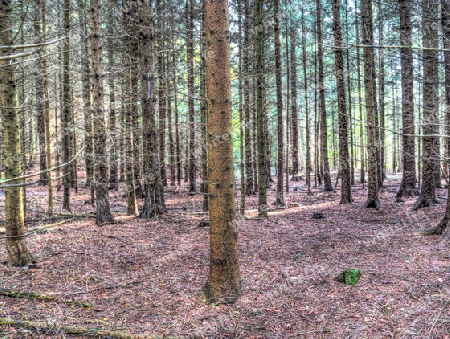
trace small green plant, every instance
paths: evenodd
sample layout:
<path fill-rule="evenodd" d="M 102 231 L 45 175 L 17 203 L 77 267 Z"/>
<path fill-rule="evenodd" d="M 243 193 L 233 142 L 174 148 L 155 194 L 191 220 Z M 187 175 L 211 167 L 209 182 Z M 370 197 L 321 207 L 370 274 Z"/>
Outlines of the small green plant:
<path fill-rule="evenodd" d="M 356 285 L 358 282 L 362 274 L 359 269 L 347 269 L 334 279 L 335 281 L 343 283 L 346 285 Z"/>

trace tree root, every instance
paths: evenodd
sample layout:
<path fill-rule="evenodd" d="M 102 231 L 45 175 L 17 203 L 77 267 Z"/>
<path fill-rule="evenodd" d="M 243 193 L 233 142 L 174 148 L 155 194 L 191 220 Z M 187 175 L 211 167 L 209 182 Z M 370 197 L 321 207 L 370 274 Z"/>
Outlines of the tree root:
<path fill-rule="evenodd" d="M 436 235 L 442 235 L 445 231 L 447 227 L 448 222 L 448 218 L 449 217 L 445 216 L 438 225 L 432 228 L 430 228 L 421 232 L 421 235 L 425 236 Z"/>
<path fill-rule="evenodd" d="M 119 339 L 162 339 L 162 336 L 155 336 L 132 334 L 99 329 L 90 329 L 78 327 L 57 325 L 55 324 L 49 324 L 45 322 L 40 322 L 20 320 L 15 320 L 8 318 L 0 318 L 0 325 L 32 329 L 33 330 L 39 333 L 43 333 L 47 334 L 54 333 L 61 333 L 77 335 L 82 335 L 102 338 Z M 175 337 L 169 337 L 165 336 L 164 338 L 171 339 L 169 338 L 175 339 Z"/>
<path fill-rule="evenodd" d="M 439 203 L 436 199 L 434 200 L 426 198 L 423 196 L 419 196 L 419 197 L 413 206 L 412 211 L 415 211 L 421 208 L 428 207 L 432 205 L 433 204 L 439 204 Z"/>
<path fill-rule="evenodd" d="M 17 290 L 8 289 L 0 288 L 0 295 L 16 298 L 23 298 L 44 301 L 64 303 L 68 305 L 79 306 L 83 307 L 88 308 L 92 307 L 92 305 L 86 302 L 76 301 L 77 300 L 63 301 L 58 299 L 52 296 L 50 296 L 33 292 L 21 292 Z"/>

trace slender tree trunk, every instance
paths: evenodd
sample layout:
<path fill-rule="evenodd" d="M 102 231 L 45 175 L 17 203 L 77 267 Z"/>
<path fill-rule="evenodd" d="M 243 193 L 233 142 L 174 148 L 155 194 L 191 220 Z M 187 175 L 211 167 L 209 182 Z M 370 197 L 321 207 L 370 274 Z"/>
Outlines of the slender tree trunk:
<path fill-rule="evenodd" d="M 210 231 L 210 272 L 204 290 L 209 301 L 214 302 L 221 300 L 228 302 L 234 302 L 241 296 L 241 283 L 237 242 L 238 231 L 235 216 L 232 136 L 231 123 L 232 119 L 231 104 L 230 43 L 228 17 L 228 0 L 205 0 L 205 17 L 206 49 L 208 57 L 206 68 L 208 108 L 208 136 L 214 140 L 223 140 L 209 150 L 208 170 L 210 183 L 210 203 L 209 213 L 211 226 Z M 222 137 L 228 134 L 228 138 Z"/>
<path fill-rule="evenodd" d="M 385 142 L 385 63 L 384 50 L 379 48 L 379 73 L 378 71 L 379 79 L 379 119 L 380 129 L 379 127 L 380 135 L 380 171 L 381 175 L 379 178 L 381 188 L 386 177 Z M 379 27 L 378 25 L 379 35 L 379 45 L 384 45 L 384 24 L 383 9 L 381 0 L 378 0 L 378 19 Z"/>
<path fill-rule="evenodd" d="M 339 124 L 339 170 L 342 184 L 341 185 L 341 197 L 340 204 L 352 203 L 351 192 L 351 186 L 350 167 L 348 149 L 348 135 L 347 133 L 348 125 L 347 106 L 345 88 L 343 52 L 341 48 L 342 44 L 342 35 L 340 19 L 340 9 L 339 0 L 333 0 L 332 4 L 334 37 L 336 49 L 335 51 L 336 76 L 338 96 Z"/>
<path fill-rule="evenodd" d="M 43 87 L 43 91 L 45 124 L 45 139 L 46 161 L 46 165 L 48 168 L 52 168 L 51 151 L 51 145 L 50 122 L 50 114 L 49 91 L 47 69 L 47 60 L 46 56 L 42 56 Z M 48 186 L 48 213 L 53 215 L 53 195 L 52 176 L 51 172 L 47 172 Z M 46 39 L 46 9 L 44 0 L 40 0 L 41 24 L 42 33 L 41 37 L 44 42 Z"/>
<path fill-rule="evenodd" d="M 142 72 L 142 107 L 144 151 L 144 186 L 145 198 L 143 207 L 140 213 L 140 218 L 149 218 L 166 212 L 164 197 L 164 187 L 161 179 L 160 164 L 161 160 L 158 153 L 158 136 L 155 115 L 156 117 L 156 100 L 152 92 L 154 85 L 153 44 L 153 35 L 151 23 L 151 9 L 145 0 L 139 0 L 138 5 L 139 21 L 140 57 L 140 61 Z"/>
<path fill-rule="evenodd" d="M 251 127 L 252 127 L 251 118 L 251 107 L 250 88 L 251 90 L 250 81 L 250 63 L 251 29 L 252 19 L 250 13 L 250 0 L 244 0 L 245 8 L 244 40 L 243 73 L 244 71 L 244 89 L 243 91 L 244 99 L 245 141 L 245 195 L 249 196 L 255 194 L 255 179 L 253 173 L 253 166 L 254 150 L 252 146 Z"/>
<path fill-rule="evenodd" d="M 174 99 L 174 103 L 175 135 L 175 159 L 177 171 L 177 186 L 181 186 L 182 163 L 181 160 L 180 138 L 179 125 L 178 104 L 177 85 L 176 58 L 174 53 L 173 60 L 173 75 L 174 83 L 173 81 Z"/>
<path fill-rule="evenodd" d="M 95 179 L 94 184 L 96 199 L 96 224 L 100 225 L 113 222 L 114 219 L 110 211 L 110 207 L 108 193 L 108 177 L 107 173 L 108 169 L 107 163 L 106 140 L 105 115 L 103 105 L 103 90 L 102 47 L 101 16 L 99 0 L 90 0 L 90 14 L 91 41 L 92 79 L 93 108 L 94 124 L 94 177 Z"/>
<path fill-rule="evenodd" d="M 303 66 L 304 88 L 305 112 L 306 138 L 306 174 L 307 196 L 312 195 L 311 188 L 311 172 L 312 168 L 311 161 L 311 137 L 309 115 L 309 98 L 308 87 L 307 62 L 306 41 L 307 35 L 306 26 L 304 20 L 304 13 L 302 8 L 302 62 Z M 294 34 L 295 36 L 295 31 L 291 33 L 291 40 Z M 294 42 L 292 39 L 291 42 L 292 46 L 294 46 Z"/>
<path fill-rule="evenodd" d="M 44 86 L 44 72 L 42 62 L 42 58 L 43 54 L 40 50 L 37 54 L 35 73 L 35 85 L 37 128 L 39 147 L 39 157 L 40 171 L 44 171 L 47 167 L 46 162 L 45 127 Z M 37 43 L 42 43 L 41 30 L 40 0 L 35 0 L 33 24 L 34 28 L 34 33 Z M 43 186 L 47 185 L 48 181 L 47 173 L 40 173 L 39 185 Z"/>
<path fill-rule="evenodd" d="M 364 122 L 362 104 L 362 97 L 361 74 L 361 64 L 360 49 L 358 48 L 356 49 L 357 69 L 357 80 L 358 98 L 359 118 L 360 130 L 359 137 L 360 141 L 359 145 L 360 151 L 360 181 L 364 187 L 366 182 L 365 177 L 365 154 L 364 131 Z M 355 8 L 355 19 L 356 43 L 358 44 L 360 43 L 359 32 L 359 21 L 358 19 L 359 15 L 356 11 L 356 5 Z"/>
<path fill-rule="evenodd" d="M 238 16 L 238 41 L 239 45 L 238 60 L 238 65 L 239 79 L 238 84 L 239 106 L 239 110 L 240 134 L 239 132 L 240 140 L 240 206 L 239 210 L 241 217 L 245 217 L 245 160 L 244 129 L 245 122 L 243 112 L 243 90 L 242 86 L 243 84 L 242 80 L 243 74 L 243 57 L 242 48 L 244 48 L 242 38 L 242 3 L 240 0 L 237 4 Z"/>
<path fill-rule="evenodd" d="M 378 126 L 376 120 L 376 94 L 373 83 L 374 79 L 375 66 L 373 50 L 369 48 L 364 48 L 363 54 L 364 60 L 364 76 L 365 98 L 367 119 L 368 141 L 368 156 L 369 160 L 368 175 L 368 199 L 366 203 L 366 208 L 374 208 L 378 210 L 380 207 L 380 203 L 378 195 L 378 184 L 379 186 L 378 176 L 377 155 L 378 151 L 376 134 L 376 130 Z M 363 45 L 373 45 L 372 0 L 361 0 L 361 10 L 363 41 Z"/>
<path fill-rule="evenodd" d="M 321 130 L 320 139 L 320 148 L 322 160 L 324 187 L 324 191 L 333 191 L 329 166 L 327 141 L 328 137 L 327 130 L 327 118 L 325 102 L 324 72 L 323 59 L 323 49 L 322 26 L 321 12 L 322 10 L 321 0 L 316 0 L 317 30 L 318 50 L 317 54 L 318 60 L 319 101 L 320 123 L 320 132 Z"/>
<path fill-rule="evenodd" d="M 439 161 L 438 143 L 438 139 L 436 135 L 438 132 L 438 91 L 438 52 L 435 50 L 423 50 L 423 134 L 423 154 L 422 161 L 423 165 L 422 186 L 421 194 L 413 207 L 413 211 L 437 202 L 435 194 L 435 177 L 436 165 Z M 434 49 L 438 47 L 438 32 L 435 28 L 435 24 L 438 20 L 437 15 L 439 4 L 438 0 L 422 0 L 422 30 L 423 46 Z"/>
<path fill-rule="evenodd" d="M 283 101 L 282 94 L 283 90 L 282 85 L 282 66 L 281 53 L 280 30 L 280 17 L 279 0 L 274 0 L 274 23 L 275 45 L 275 69 L 276 77 L 277 99 L 277 134 L 278 140 L 277 144 L 278 148 L 277 165 L 277 195 L 275 203 L 280 206 L 285 206 L 284 199 L 283 181 L 284 169 L 283 170 L 284 163 L 284 145 L 283 112 Z"/>
<path fill-rule="evenodd" d="M 291 119 L 292 127 L 292 168 L 293 172 L 292 178 L 295 182 L 299 180 L 299 166 L 298 137 L 298 103 L 297 80 L 297 72 L 296 49 L 297 44 L 296 35 L 297 33 L 292 24 L 290 30 L 290 37 L 291 45 L 290 49 L 291 61 L 291 85 L 292 109 L 291 113 L 292 117 Z M 307 90 L 305 88 L 305 94 L 307 94 Z"/>
<path fill-rule="evenodd" d="M 70 59 L 70 42 L 69 37 L 70 15 L 70 0 L 64 0 L 63 18 L 64 32 L 66 39 L 64 40 L 63 53 L 63 106 L 61 126 L 62 137 L 63 161 L 65 163 L 69 162 L 70 158 L 70 146 L 71 148 L 70 139 L 71 112 L 70 83 L 70 71 L 69 67 Z M 63 169 L 63 185 L 64 189 L 63 196 L 63 209 L 70 211 L 70 186 L 71 184 L 70 179 L 73 166 L 65 166 Z"/>
<path fill-rule="evenodd" d="M 166 73 L 165 67 L 164 56 L 162 53 L 159 53 L 158 58 L 159 87 L 158 94 L 159 128 L 159 161 L 161 165 L 160 170 L 161 174 L 160 174 L 163 185 L 167 187 L 167 178 L 165 162 L 166 138 L 166 116 L 167 106 L 166 93 L 167 89 L 166 82 L 167 80 L 165 75 Z M 164 42 L 160 40 L 159 45 L 159 49 L 164 51 Z"/>
<path fill-rule="evenodd" d="M 260 28 L 256 31 L 255 38 L 256 62 L 257 82 L 256 87 L 257 105 L 256 109 L 257 115 L 257 145 L 258 167 L 258 213 L 260 217 L 267 217 L 267 196 L 268 178 L 271 174 L 267 172 L 266 143 L 268 142 L 265 136 L 265 121 L 266 117 L 265 104 L 265 82 L 264 57 L 265 53 L 264 49 L 263 8 L 264 0 L 255 0 L 255 9 L 254 22 L 255 26 Z"/>
<path fill-rule="evenodd" d="M 12 179 L 21 175 L 22 170 L 21 166 L 20 131 L 20 113 L 18 109 L 15 73 L 15 67 L 12 63 L 13 60 L 4 60 L 0 62 L 0 71 L 2 118 L 4 129 L 4 133 L 5 179 Z M 27 248 L 24 235 L 24 214 L 23 187 L 7 187 L 5 190 L 5 217 L 7 266 L 26 266 L 33 258 Z M 10 0 L 1 0 L 0 5 L 0 46 L 11 46 L 13 43 L 12 18 L 12 4 Z M 2 57 L 14 54 L 13 48 L 5 48 L 0 50 L 0 55 Z M 20 180 L 11 182 L 13 184 L 19 184 Z"/>
<path fill-rule="evenodd" d="M 288 195 L 290 188 L 289 167 L 290 143 L 291 133 L 291 124 L 290 122 L 292 119 L 290 107 L 291 103 L 291 73 L 290 56 L 289 49 L 291 46 L 289 45 L 290 31 L 289 27 L 290 25 L 289 20 L 285 17 L 285 43 L 286 77 L 286 131 L 285 154 L 285 191 Z"/>
<path fill-rule="evenodd" d="M 418 196 L 419 192 L 416 186 L 415 153 L 414 133 L 415 135 L 414 118 L 413 75 L 413 54 L 411 49 L 403 48 L 400 52 L 400 56 L 402 71 L 402 119 L 403 123 L 402 130 L 402 143 L 403 147 L 402 158 L 403 173 L 401 185 L 397 195 L 398 200 L 404 196 Z M 403 46 L 411 46 L 412 43 L 411 0 L 399 0 L 400 22 L 400 44 Z M 393 165 L 393 170 L 396 171 L 396 160 Z M 396 152 L 395 141 L 394 146 L 394 158 Z M 394 131 L 396 131 L 395 124 L 395 115 L 394 118 Z"/>
<path fill-rule="evenodd" d="M 109 131 L 111 144 L 109 155 L 109 162 L 110 166 L 109 175 L 109 184 L 111 189 L 118 190 L 118 184 L 119 180 L 118 175 L 118 162 L 119 158 L 118 155 L 119 149 L 117 143 L 118 143 L 117 130 L 116 104 L 115 85 L 115 73 L 114 69 L 115 65 L 114 36 L 114 28 L 112 15 L 109 15 L 110 21 L 108 25 L 108 38 L 107 40 L 108 44 L 107 48 L 109 63 L 109 69 L 110 73 L 108 78 L 109 88 Z"/>
<path fill-rule="evenodd" d="M 193 0 L 186 0 L 186 11 L 187 39 L 186 43 L 187 47 L 187 57 L 188 79 L 188 100 L 189 122 L 189 192 L 192 193 L 196 192 L 196 168 L 195 145 L 195 130 L 194 85 L 194 66 L 193 62 L 194 57 L 193 36 Z"/>
<path fill-rule="evenodd" d="M 130 102 L 136 94 L 134 91 L 134 83 L 132 79 L 135 75 L 134 71 L 133 62 L 129 54 L 130 53 L 124 54 L 124 58 L 126 83 L 124 88 L 128 88 L 123 98 L 129 98 L 125 106 L 125 177 L 127 196 L 127 215 L 138 216 L 138 208 L 136 198 L 136 181 L 134 162 L 135 152 L 134 154 L 133 147 L 134 133 L 138 133 L 133 128 L 133 115 L 132 111 L 134 107 Z M 137 8 L 132 5 L 136 4 L 130 0 L 126 0 L 124 8 L 126 9 L 123 14 L 124 28 L 125 32 L 126 32 L 124 44 L 129 52 L 136 43 L 130 41 L 135 38 L 131 17 Z"/>

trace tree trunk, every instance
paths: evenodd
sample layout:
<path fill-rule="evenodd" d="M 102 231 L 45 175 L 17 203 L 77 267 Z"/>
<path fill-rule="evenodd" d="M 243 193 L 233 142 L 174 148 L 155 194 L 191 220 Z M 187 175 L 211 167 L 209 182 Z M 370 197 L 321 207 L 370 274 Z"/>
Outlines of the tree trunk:
<path fill-rule="evenodd" d="M 234 302 L 241 296 L 241 283 L 237 242 L 238 229 L 235 217 L 234 194 L 233 155 L 231 121 L 232 121 L 231 100 L 230 47 L 228 16 L 228 0 L 205 0 L 205 23 L 207 60 L 206 67 L 208 110 L 208 137 L 213 140 L 223 140 L 209 150 L 208 175 L 211 184 L 209 188 L 210 198 L 209 216 L 211 225 L 210 230 L 210 272 L 204 290 L 209 301 L 214 302 L 219 301 Z"/>
<path fill-rule="evenodd" d="M 44 171 L 47 167 L 46 163 L 45 126 L 44 89 L 44 72 L 42 62 L 42 52 L 38 51 L 36 60 L 35 77 L 36 114 L 37 120 L 37 128 L 39 147 L 39 162 L 40 172 Z M 40 0 L 35 0 L 33 24 L 35 38 L 37 43 L 42 43 L 41 29 Z M 39 185 L 44 186 L 48 184 L 48 178 L 47 173 L 40 173 Z"/>
<path fill-rule="evenodd" d="M 333 191 L 330 172 L 328 154 L 328 150 L 327 141 L 328 137 L 327 130 L 327 117 L 325 101 L 324 73 L 323 56 L 323 49 L 322 26 L 321 12 L 322 10 L 321 0 L 316 0 L 317 30 L 318 52 L 317 50 L 318 64 L 319 97 L 320 130 L 320 149 L 322 160 L 324 191 Z"/>
<path fill-rule="evenodd" d="M 277 195 L 275 203 L 280 206 L 285 206 L 284 199 L 283 181 L 284 169 L 284 146 L 283 113 L 283 99 L 282 94 L 283 90 L 282 85 L 282 66 L 281 53 L 280 30 L 280 17 L 279 0 L 274 0 L 274 13 L 275 57 L 276 88 L 277 94 L 277 144 L 278 148 L 277 165 Z"/>
<path fill-rule="evenodd" d="M 12 179 L 21 175 L 22 169 L 21 163 L 22 159 L 20 145 L 20 117 L 17 100 L 15 72 L 15 67 L 12 63 L 13 60 L 4 60 L 0 62 L 0 71 L 1 95 L 2 117 L 4 129 L 4 157 L 5 179 Z M 5 216 L 7 266 L 26 266 L 33 258 L 27 248 L 24 236 L 24 214 L 23 187 L 7 187 L 5 190 Z M 12 4 L 10 0 L 2 0 L 0 10 L 0 46 L 9 46 L 13 44 L 12 27 Z M 5 56 L 14 54 L 13 48 L 5 48 L 0 50 L 0 56 Z M 11 183 L 21 183 L 19 181 Z"/>
<path fill-rule="evenodd" d="M 252 146 L 252 142 L 251 129 L 252 125 L 251 120 L 250 75 L 250 62 L 251 30 L 252 19 L 250 13 L 250 0 L 244 0 L 245 8 L 244 41 L 243 69 L 244 75 L 244 91 L 243 89 L 244 100 L 245 140 L 245 195 L 249 196 L 255 194 L 255 179 L 253 173 L 253 166 L 254 150 Z"/>
<path fill-rule="evenodd" d="M 101 225 L 113 222 L 114 219 L 110 211 L 110 207 L 108 193 L 108 168 L 107 164 L 106 139 L 105 117 L 103 105 L 103 86 L 102 51 L 101 24 L 100 19 L 101 17 L 99 0 L 90 0 L 90 17 L 91 39 L 92 82 L 94 129 L 94 185 L 96 197 L 96 224 Z"/>
<path fill-rule="evenodd" d="M 291 95 L 292 105 L 291 109 L 292 137 L 292 178 L 295 182 L 299 180 L 299 164 L 298 137 L 299 133 L 298 126 L 298 103 L 297 80 L 297 72 L 296 51 L 296 47 L 297 43 L 296 36 L 297 33 L 293 25 L 291 25 L 289 34 L 291 43 L 290 49 L 291 61 Z M 307 95 L 307 91 L 305 88 L 305 95 Z M 305 50 L 302 51 L 305 53 Z M 304 98 L 307 100 L 307 97 Z"/>
<path fill-rule="evenodd" d="M 265 104 L 265 80 L 264 57 L 265 53 L 264 49 L 263 8 L 264 0 L 255 0 L 255 9 L 254 22 L 255 26 L 260 28 L 256 31 L 255 38 L 256 61 L 257 83 L 256 95 L 257 105 L 256 109 L 257 115 L 257 145 L 258 167 L 258 213 L 260 217 L 267 217 L 267 198 L 268 176 L 271 174 L 267 172 L 266 145 L 268 141 L 265 137 L 265 121 L 266 117 Z"/>
<path fill-rule="evenodd" d="M 379 73 L 378 71 L 379 79 L 379 122 L 380 126 L 379 130 L 380 136 L 380 172 L 381 174 L 379 178 L 381 188 L 386 177 L 385 142 L 385 64 L 384 49 L 379 49 Z M 383 9 L 381 0 L 378 0 L 378 19 L 379 27 L 378 25 L 379 35 L 379 45 L 384 45 L 384 24 Z"/>
<path fill-rule="evenodd" d="M 305 112 L 306 139 L 306 174 L 307 196 L 312 195 L 311 188 L 311 172 L 312 168 L 311 161 L 311 135 L 309 117 L 309 104 L 308 97 L 309 99 L 308 87 L 307 64 L 306 39 L 306 33 L 307 35 L 306 26 L 304 20 L 304 13 L 302 8 L 302 62 L 303 66 L 304 88 Z M 291 39 L 296 33 L 291 26 Z M 291 45 L 294 46 L 294 41 L 296 40 L 291 40 Z M 292 84 L 292 88 L 295 86 Z"/>
<path fill-rule="evenodd" d="M 365 178 L 365 154 L 364 131 L 364 122 L 362 104 L 362 97 L 361 74 L 361 66 L 360 49 L 358 48 L 356 49 L 357 69 L 357 79 L 358 99 L 359 117 L 360 129 L 359 138 L 360 143 L 359 147 L 360 151 L 360 181 L 363 185 L 363 189 L 366 181 Z M 358 19 L 359 15 L 355 5 L 355 26 L 356 36 L 355 40 L 358 45 L 360 43 L 359 32 L 359 23 Z"/>
<path fill-rule="evenodd" d="M 420 196 L 414 205 L 413 210 L 428 206 L 437 202 L 435 194 L 435 179 L 436 163 L 439 163 L 438 140 L 436 136 L 438 132 L 438 91 L 438 52 L 435 50 L 423 50 L 423 149 L 422 164 L 423 162 L 422 188 Z M 422 0 L 422 30 L 423 46 L 434 49 L 438 48 L 438 32 L 435 25 L 438 20 L 437 12 L 439 7 L 439 0 Z"/>
<path fill-rule="evenodd" d="M 155 116 L 156 116 L 156 99 L 153 95 L 152 91 L 154 87 L 153 42 L 153 35 L 151 23 L 151 9 L 145 0 L 139 0 L 138 8 L 139 18 L 140 60 L 142 72 L 142 111 L 143 125 L 144 155 L 144 186 L 145 198 L 143 207 L 140 213 L 140 218 L 150 218 L 156 215 L 160 215 L 166 212 L 164 197 L 164 187 L 161 178 L 157 128 Z"/>
<path fill-rule="evenodd" d="M 189 123 L 189 173 L 189 192 L 192 193 L 196 192 L 196 168 L 195 145 L 195 124 L 194 91 L 194 69 L 193 60 L 194 56 L 193 37 L 193 28 L 194 30 L 193 21 L 193 0 L 186 0 L 186 17 L 187 39 L 186 43 L 187 47 L 187 57 L 188 79 L 188 101 Z"/>
<path fill-rule="evenodd" d="M 402 158 L 403 174 L 400 188 L 396 195 L 398 200 L 404 196 L 418 196 L 419 192 L 416 186 L 415 153 L 414 133 L 415 135 L 414 118 L 413 77 L 413 54 L 411 49 L 403 48 L 400 52 L 401 68 L 402 94 L 402 119 L 403 123 L 402 130 L 402 143 L 403 147 Z M 403 46 L 411 46 L 412 42 L 411 0 L 399 0 L 400 22 L 400 44 Z M 395 171 L 397 166 L 395 161 L 393 170 Z M 394 123 L 394 132 L 396 130 Z"/>
<path fill-rule="evenodd" d="M 365 205 L 368 208 L 374 208 L 378 210 L 380 207 L 380 203 L 378 195 L 378 189 L 379 185 L 378 176 L 378 159 L 377 155 L 378 151 L 376 133 L 377 126 L 376 115 L 376 93 L 374 90 L 375 87 L 373 83 L 374 80 L 375 66 L 373 50 L 369 48 L 364 48 L 363 54 L 364 60 L 364 82 L 368 137 L 368 157 L 369 161 L 368 174 L 368 199 Z M 361 0 L 361 9 L 363 45 L 373 45 L 372 0 Z"/>
<path fill-rule="evenodd" d="M 70 81 L 70 71 L 69 67 L 70 59 L 70 42 L 69 38 L 70 18 L 70 0 L 64 0 L 63 15 L 64 33 L 66 37 L 64 41 L 63 52 L 63 108 L 61 122 L 62 143 L 63 153 L 63 162 L 66 163 L 70 161 L 70 146 L 71 148 L 70 140 L 71 110 Z M 70 187 L 71 183 L 70 180 L 73 167 L 71 166 L 65 166 L 63 169 L 63 185 L 64 189 L 63 196 L 63 209 L 70 211 Z"/>
<path fill-rule="evenodd" d="M 333 0 L 332 5 L 334 39 L 336 48 L 335 51 L 336 76 L 338 97 L 339 123 L 339 171 L 341 179 L 341 197 L 340 204 L 352 203 L 351 192 L 351 183 L 350 168 L 348 146 L 348 136 L 347 132 L 348 126 L 347 108 L 344 73 L 344 65 L 342 48 L 342 35 L 340 19 L 340 9 L 339 0 Z"/>

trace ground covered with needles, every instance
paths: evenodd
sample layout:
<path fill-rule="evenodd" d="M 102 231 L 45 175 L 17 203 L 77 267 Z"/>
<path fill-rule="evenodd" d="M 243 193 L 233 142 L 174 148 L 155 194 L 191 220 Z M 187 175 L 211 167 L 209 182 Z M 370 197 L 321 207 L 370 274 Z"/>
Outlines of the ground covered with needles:
<path fill-rule="evenodd" d="M 26 299 L 0 295 L 0 319 L 41 322 L 41 328 L 8 324 L 0 325 L 0 338 L 83 338 L 95 334 L 103 338 L 114 338 L 113 334 L 101 334 L 100 330 L 129 334 L 140 334 L 142 338 L 164 337 L 199 338 L 450 338 L 450 239 L 445 236 L 421 236 L 420 231 L 437 224 L 445 213 L 446 189 L 438 189 L 441 204 L 411 213 L 414 198 L 408 198 L 402 203 L 395 203 L 395 194 L 400 178 L 391 176 L 381 194 L 381 207 L 379 211 L 362 208 L 368 192 L 358 184 L 353 190 L 354 204 L 339 206 L 339 191 L 324 194 L 318 187 L 312 197 L 306 197 L 304 181 L 291 183 L 291 191 L 286 198 L 289 208 L 270 211 L 268 220 L 255 220 L 256 197 L 247 198 L 246 219 L 238 221 L 240 257 L 243 295 L 236 304 L 206 304 L 199 292 L 207 277 L 209 261 L 209 227 L 198 227 L 208 217 L 201 213 L 202 195 L 188 196 L 185 189 L 168 188 L 167 197 L 168 214 L 154 221 L 126 217 L 126 199 L 122 198 L 123 191 L 111 192 L 112 207 L 117 223 L 98 227 L 89 215 L 93 207 L 84 203 L 88 198 L 88 190 L 82 187 L 72 199 L 74 217 L 58 215 L 51 218 L 44 214 L 46 199 L 45 188 L 37 187 L 28 190 L 28 247 L 38 260 L 37 264 L 20 268 L 0 266 L 0 291 L 13 291 L 49 296 L 49 300 L 26 295 Z M 335 281 L 335 277 L 347 268 L 358 268 L 363 275 L 357 285 L 347 286 Z M 0 234 L 0 262 L 6 260 L 4 234 Z M 0 193 L 0 218 L 4 220 L 4 196 Z M 69 328 L 87 329 L 84 334 L 69 334 Z M 312 219 L 313 212 L 323 212 L 325 219 Z M 57 192 L 56 207 L 60 206 L 63 192 Z M 275 192 L 271 188 L 269 203 L 275 201 Z"/>

